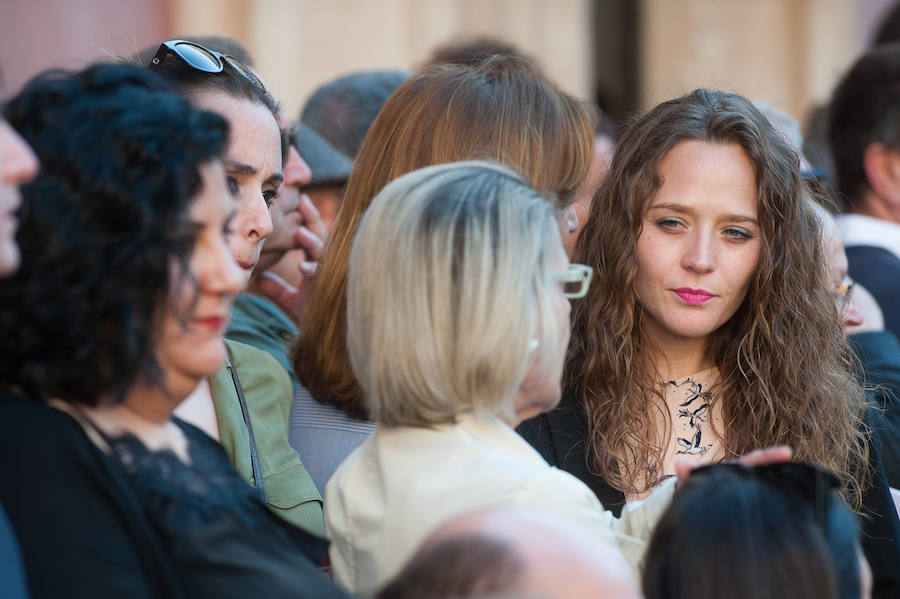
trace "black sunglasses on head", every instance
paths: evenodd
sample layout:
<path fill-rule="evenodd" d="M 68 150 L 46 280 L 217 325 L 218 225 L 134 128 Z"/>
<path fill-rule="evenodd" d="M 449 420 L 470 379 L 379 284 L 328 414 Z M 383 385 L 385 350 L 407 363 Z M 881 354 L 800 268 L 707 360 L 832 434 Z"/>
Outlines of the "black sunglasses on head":
<path fill-rule="evenodd" d="M 214 74 L 223 72 L 226 64 L 235 70 L 254 85 L 258 86 L 265 93 L 266 89 L 261 80 L 255 75 L 251 69 L 232 56 L 214 51 L 194 42 L 183 40 L 170 40 L 162 43 L 149 64 L 149 68 L 155 70 L 169 54 L 175 55 L 184 63 L 194 69 L 206 73 Z"/>

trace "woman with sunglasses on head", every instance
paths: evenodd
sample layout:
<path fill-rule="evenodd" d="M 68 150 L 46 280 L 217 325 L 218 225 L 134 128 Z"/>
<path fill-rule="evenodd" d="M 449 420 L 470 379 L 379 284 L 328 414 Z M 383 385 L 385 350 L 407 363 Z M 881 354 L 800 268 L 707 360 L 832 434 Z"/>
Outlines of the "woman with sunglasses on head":
<path fill-rule="evenodd" d="M 798 461 L 823 465 L 838 474 L 847 501 L 866 515 L 864 545 L 876 571 L 876 592 L 897 593 L 900 529 L 879 467 L 863 429 L 865 398 L 852 375 L 850 351 L 842 335 L 831 286 L 826 281 L 817 219 L 808 205 L 797 154 L 750 102 L 735 94 L 700 90 L 659 105 L 632 123 L 619 142 L 611 167 L 575 248 L 575 258 L 594 268 L 599 280 L 574 310 L 572 340 L 564 377 L 565 394 L 559 409 L 519 429 L 550 463 L 570 471 L 591 486 L 606 506 L 617 506 L 646 495 L 675 471 L 675 462 L 683 456 L 705 463 L 723 461 L 757 446 L 789 444 Z M 874 555 L 888 566 L 879 572 Z"/>
<path fill-rule="evenodd" d="M 272 203 L 280 201 L 279 193 L 286 173 L 306 169 L 297 152 L 284 146 L 278 123 L 278 105 L 253 70 L 234 58 L 185 39 L 163 42 L 149 62 L 149 68 L 173 84 L 176 90 L 196 107 L 219 113 L 229 122 L 231 135 L 223 158 L 229 185 L 236 195 L 236 211 L 229 243 L 235 258 L 242 269 L 245 288 L 259 262 L 274 263 L 262 253 L 263 244 L 273 231 Z M 200 428 L 222 444 L 238 471 L 263 494 L 271 509 L 286 520 L 324 537 L 320 494 L 289 442 L 288 433 L 293 386 L 286 370 L 267 351 L 229 339 L 227 365 L 202 382 L 177 414 Z M 289 224 L 274 216 L 280 229 L 274 233 L 279 242 Z M 242 294 L 242 315 L 248 298 Z M 288 189 L 287 194 L 296 200 L 296 192 Z"/>
<path fill-rule="evenodd" d="M 346 596 L 318 570 L 323 541 L 277 519 L 233 468 L 221 448 L 198 429 L 173 417 L 173 412 L 202 379 L 219 369 L 226 355 L 222 336 L 233 298 L 245 282 L 228 244 L 236 206 L 222 162 L 229 126 L 219 115 L 194 109 L 147 69 L 128 65 L 96 65 L 78 73 L 50 72 L 30 82 L 6 107 L 6 116 L 35 150 L 43 167 L 34 181 L 23 189 L 20 230 L 22 266 L 0 289 L 0 385 L 2 392 L 0 495 L 20 542 L 32 597 L 140 597 L 303 597 Z"/>
<path fill-rule="evenodd" d="M 867 599 L 871 598 L 872 574 L 860 548 L 858 527 L 854 515 L 834 491 L 839 482 L 829 472 L 800 464 L 789 463 L 748 468 L 733 464 L 720 464 L 696 469 L 659 521 L 647 551 L 642 586 L 647 599 L 717 599 L 723 597 L 734 599 Z"/>

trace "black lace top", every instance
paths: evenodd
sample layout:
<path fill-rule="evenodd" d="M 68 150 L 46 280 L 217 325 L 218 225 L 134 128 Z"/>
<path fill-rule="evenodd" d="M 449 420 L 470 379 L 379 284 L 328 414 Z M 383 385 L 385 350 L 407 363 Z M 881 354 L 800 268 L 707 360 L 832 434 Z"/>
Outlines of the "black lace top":
<path fill-rule="evenodd" d="M 327 541 L 284 523 L 270 512 L 254 489 L 245 483 L 233 468 L 222 448 L 197 428 L 175 419 L 187 438 L 190 464 L 183 462 L 170 450 L 152 451 L 131 434 L 106 438 L 124 468 L 140 503 L 171 561 L 187 597 L 348 597 L 317 566 L 327 553 Z"/>

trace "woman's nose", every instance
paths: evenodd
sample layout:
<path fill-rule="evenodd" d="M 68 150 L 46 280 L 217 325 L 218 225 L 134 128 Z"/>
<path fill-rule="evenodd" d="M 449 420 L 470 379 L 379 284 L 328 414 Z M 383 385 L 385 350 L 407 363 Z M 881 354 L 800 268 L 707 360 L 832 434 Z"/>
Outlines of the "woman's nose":
<path fill-rule="evenodd" d="M 28 145 L 6 121 L 0 120 L 0 180 L 9 185 L 22 185 L 32 180 L 37 173 L 39 165 L 37 157 Z"/>
<path fill-rule="evenodd" d="M 246 212 L 245 217 L 240 226 L 240 233 L 246 238 L 254 242 L 261 242 L 271 234 L 273 230 L 273 223 L 265 199 L 261 193 L 257 193 L 255 197 L 247 199 L 249 205 L 245 207 Z"/>
<path fill-rule="evenodd" d="M 702 273 L 709 272 L 715 269 L 715 249 L 714 242 L 711 235 L 701 231 L 697 231 L 688 238 L 688 246 L 682 258 L 682 266 L 694 272 Z"/>

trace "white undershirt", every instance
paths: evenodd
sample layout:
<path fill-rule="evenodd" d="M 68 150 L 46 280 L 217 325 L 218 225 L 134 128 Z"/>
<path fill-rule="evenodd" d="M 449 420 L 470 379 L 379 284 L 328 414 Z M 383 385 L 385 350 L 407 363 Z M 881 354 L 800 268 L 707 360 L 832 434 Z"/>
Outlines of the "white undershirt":
<path fill-rule="evenodd" d="M 208 379 L 204 378 L 194 391 L 175 409 L 174 415 L 187 422 L 199 428 L 218 443 L 220 436 L 215 408 Z"/>

